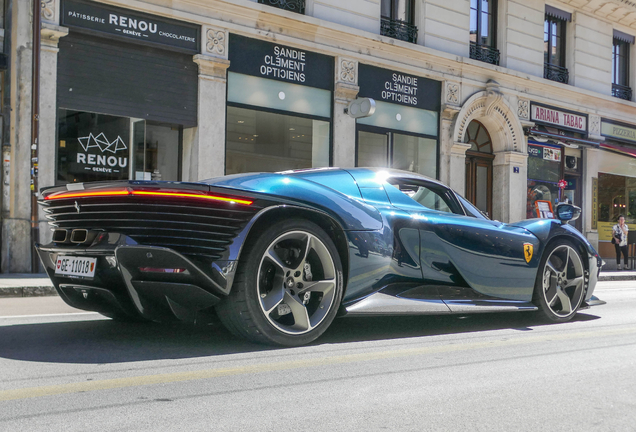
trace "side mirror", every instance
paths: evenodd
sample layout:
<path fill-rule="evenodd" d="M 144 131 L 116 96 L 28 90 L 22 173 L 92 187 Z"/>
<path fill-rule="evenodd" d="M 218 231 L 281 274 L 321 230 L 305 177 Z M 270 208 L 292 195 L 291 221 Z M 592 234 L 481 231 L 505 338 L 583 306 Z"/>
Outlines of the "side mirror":
<path fill-rule="evenodd" d="M 556 209 L 556 218 L 562 221 L 567 222 L 565 221 L 575 220 L 579 218 L 582 210 L 578 207 L 571 204 L 560 203 L 562 204 L 557 204 Z"/>

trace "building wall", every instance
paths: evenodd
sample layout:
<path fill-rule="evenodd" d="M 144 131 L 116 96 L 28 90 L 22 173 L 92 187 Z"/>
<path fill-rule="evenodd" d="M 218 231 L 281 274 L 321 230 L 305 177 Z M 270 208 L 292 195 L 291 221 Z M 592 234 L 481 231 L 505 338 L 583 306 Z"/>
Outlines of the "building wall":
<path fill-rule="evenodd" d="M 355 122 L 344 114 L 344 106 L 357 95 L 357 80 L 342 79 L 342 65 L 364 63 L 440 81 L 443 87 L 440 127 L 440 178 L 461 192 L 465 183 L 463 162 L 466 149 L 458 124 L 475 118 L 483 122 L 496 141 L 494 183 L 498 201 L 493 216 L 505 222 L 525 218 L 527 141 L 522 129 L 533 125 L 527 114 L 530 101 L 596 116 L 629 123 L 636 119 L 636 104 L 611 97 L 611 57 L 613 28 L 636 35 L 636 7 L 614 0 L 614 13 L 608 12 L 597 3 L 584 0 L 550 1 L 550 5 L 574 13 L 567 27 L 567 56 L 571 79 L 569 86 L 543 79 L 543 23 L 546 3 L 540 0 L 500 0 L 498 7 L 498 46 L 501 56 L 500 66 L 492 65 L 469 58 L 469 0 L 416 0 L 415 23 L 419 35 L 416 45 L 380 35 L 380 0 L 307 0 L 305 16 L 285 11 L 251 0 L 170 1 L 142 0 L 129 4 L 120 0 L 104 0 L 105 3 L 202 25 L 202 50 L 196 61 L 199 66 L 199 125 L 184 131 L 183 179 L 194 180 L 223 174 L 225 119 L 225 78 L 228 65 L 228 54 L 209 47 L 210 34 L 227 36 L 233 33 L 305 49 L 334 57 L 336 61 L 333 123 L 333 164 L 343 166 L 353 166 L 355 150 Z M 9 199 L 3 206 L 2 271 L 27 271 L 31 262 L 28 242 L 29 220 L 30 70 L 31 59 L 29 2 L 13 1 L 11 123 L 9 184 L 3 185 L 3 192 L 9 191 Z M 590 224 L 591 180 L 611 157 L 602 150 L 584 150 L 584 232 L 593 240 L 595 233 Z M 55 154 L 55 120 L 50 111 L 55 105 L 55 94 L 50 85 L 56 78 L 49 68 L 43 77 L 49 86 L 41 105 L 50 115 L 40 128 L 45 154 Z M 54 65 L 56 38 L 63 37 L 67 29 L 59 29 L 59 0 L 42 3 L 53 11 L 44 21 L 55 31 L 47 45 L 47 63 Z M 50 164 L 43 168 L 43 180 L 53 178 L 54 167 Z M 590 129 L 590 138 L 601 139 L 600 134 Z M 611 166 L 617 172 L 634 168 Z M 625 13 L 616 12 L 621 4 Z"/>

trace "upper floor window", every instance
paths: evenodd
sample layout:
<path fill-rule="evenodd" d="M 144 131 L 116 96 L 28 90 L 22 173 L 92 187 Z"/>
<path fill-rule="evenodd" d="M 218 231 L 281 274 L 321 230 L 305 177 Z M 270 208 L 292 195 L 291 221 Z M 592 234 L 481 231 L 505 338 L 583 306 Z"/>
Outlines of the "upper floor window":
<path fill-rule="evenodd" d="M 305 13 L 305 0 L 258 0 L 258 3 L 269 5 L 275 7 L 286 10 L 303 14 Z"/>
<path fill-rule="evenodd" d="M 544 24 L 544 78 L 567 84 L 569 80 L 569 75 L 566 66 L 566 59 L 565 55 L 566 51 L 566 27 L 567 23 L 571 18 L 571 14 L 560 10 L 546 4 L 546 12 Z"/>
<path fill-rule="evenodd" d="M 499 64 L 499 52 L 496 48 L 496 0 L 471 0 L 470 19 L 470 57 L 474 59 L 497 65 Z"/>
<path fill-rule="evenodd" d="M 414 43 L 417 41 L 417 36 L 418 30 L 414 23 L 414 0 L 381 0 L 381 34 L 390 37 Z"/>
<path fill-rule="evenodd" d="M 634 42 L 634 36 L 629 35 L 615 30 L 614 33 L 612 59 L 612 95 L 621 99 L 632 100 L 632 91 L 630 87 L 630 82 L 629 78 L 630 70 L 629 66 L 630 60 L 630 52 L 631 46 Z"/>

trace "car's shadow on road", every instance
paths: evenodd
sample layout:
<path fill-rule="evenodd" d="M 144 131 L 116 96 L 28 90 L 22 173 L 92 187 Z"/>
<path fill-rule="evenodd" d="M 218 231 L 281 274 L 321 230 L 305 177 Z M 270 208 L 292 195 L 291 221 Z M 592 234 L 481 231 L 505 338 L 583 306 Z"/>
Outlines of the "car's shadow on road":
<path fill-rule="evenodd" d="M 182 324 L 122 323 L 105 319 L 96 320 L 13 325 L 0 327 L 0 358 L 25 361 L 68 363 L 103 364 L 168 359 L 198 358 L 212 356 L 280 349 L 247 342 L 233 336 L 219 324 L 204 326 Z M 327 331 L 314 345 L 333 344 L 477 332 L 504 329 L 528 331 L 542 324 L 534 313 L 519 313 L 515 314 L 485 314 L 462 316 L 434 316 L 337 318 Z M 570 322 L 593 320 L 599 318 L 593 315 L 580 313 Z"/>

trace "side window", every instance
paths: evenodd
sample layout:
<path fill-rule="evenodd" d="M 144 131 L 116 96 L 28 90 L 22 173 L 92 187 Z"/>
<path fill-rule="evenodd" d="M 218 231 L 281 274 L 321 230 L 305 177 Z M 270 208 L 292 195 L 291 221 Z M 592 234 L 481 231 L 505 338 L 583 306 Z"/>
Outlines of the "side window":
<path fill-rule="evenodd" d="M 451 213 L 465 214 L 461 207 L 456 201 L 448 190 L 438 185 L 421 183 L 419 182 L 391 178 L 388 182 L 422 206 L 432 210 Z"/>

